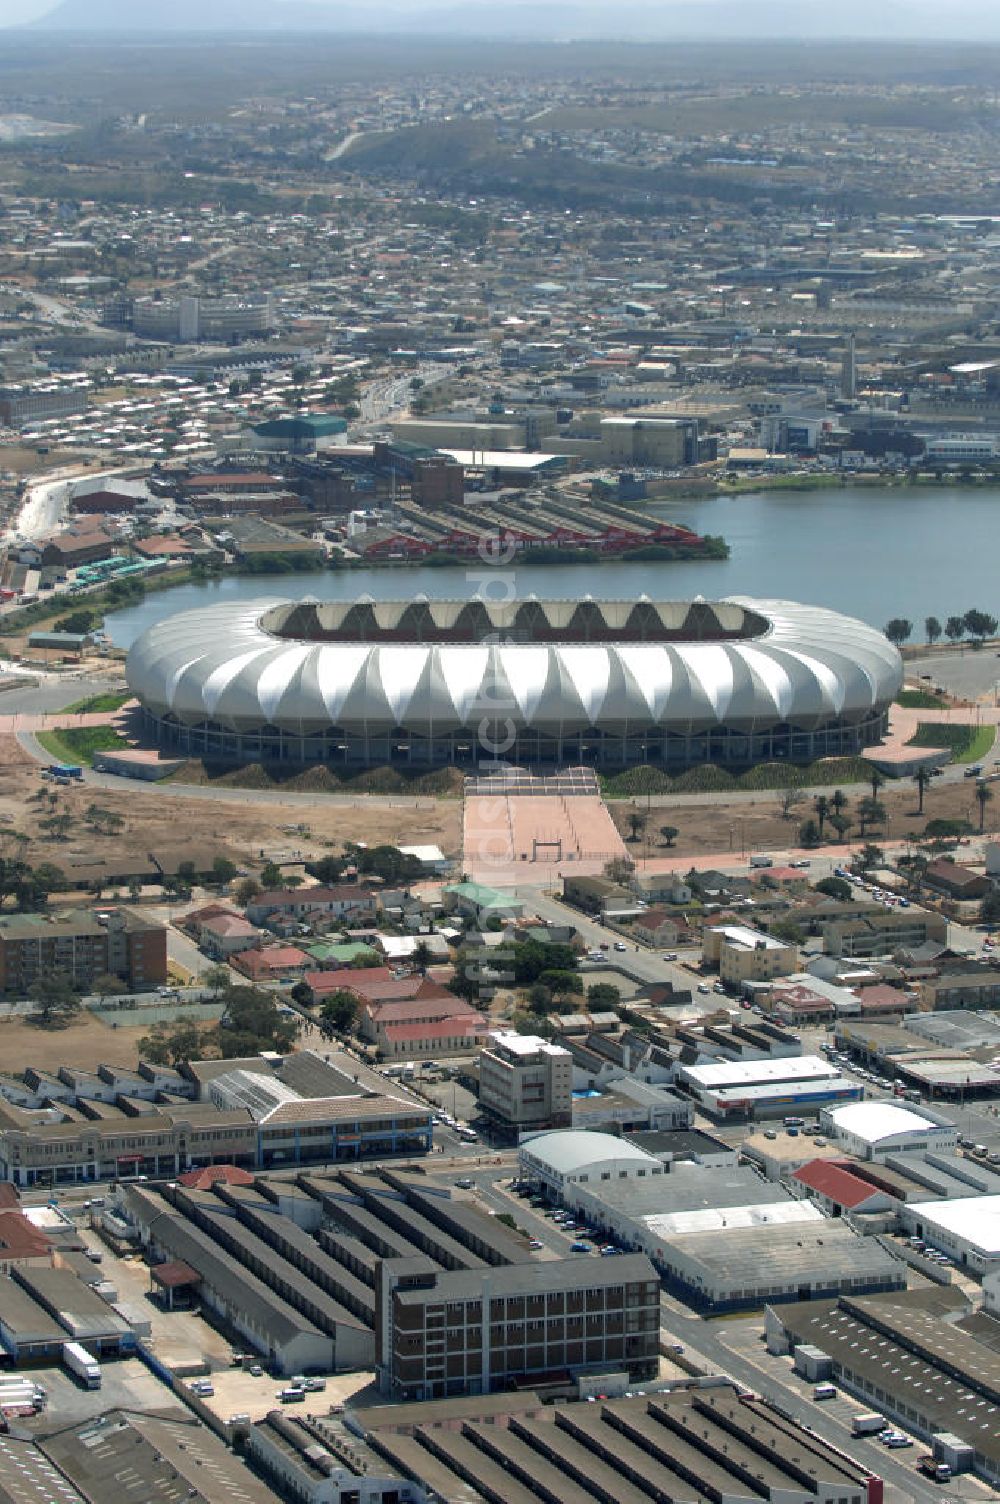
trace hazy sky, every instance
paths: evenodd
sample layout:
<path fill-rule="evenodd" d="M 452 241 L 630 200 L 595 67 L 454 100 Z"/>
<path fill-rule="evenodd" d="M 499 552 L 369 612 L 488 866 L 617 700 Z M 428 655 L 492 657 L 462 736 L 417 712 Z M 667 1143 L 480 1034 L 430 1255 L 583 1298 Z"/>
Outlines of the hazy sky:
<path fill-rule="evenodd" d="M 892 30 L 912 28 L 913 35 L 921 34 L 921 21 L 926 17 L 931 23 L 928 30 L 939 35 L 947 33 L 948 11 L 961 12 L 962 23 L 957 29 L 960 35 L 978 34 L 982 21 L 984 34 L 996 36 L 998 15 L 997 0 L 930 0 L 871 0 L 864 10 L 877 25 L 883 16 L 895 23 Z M 32 20 L 55 8 L 59 0 L 0 0 L 0 27 Z M 440 9 L 443 0 L 373 0 L 372 13 Z M 691 12 L 703 7 L 710 12 L 720 0 L 670 0 Z M 550 6 L 582 4 L 585 9 L 600 7 L 602 0 L 547 0 Z M 633 14 L 646 6 L 655 11 L 658 0 L 633 0 L 628 10 Z M 822 11 L 826 0 L 803 0 L 802 8 L 805 12 Z M 461 0 L 461 4 L 481 9 L 495 6 L 495 0 Z M 612 24 L 618 7 L 615 0 L 604 0 Z M 776 8 L 788 16 L 787 0 L 776 0 Z M 337 0 L 312 0 L 325 8 L 333 8 Z M 530 0 L 513 0 L 518 7 Z M 132 4 L 142 5 L 144 0 L 132 0 Z"/>

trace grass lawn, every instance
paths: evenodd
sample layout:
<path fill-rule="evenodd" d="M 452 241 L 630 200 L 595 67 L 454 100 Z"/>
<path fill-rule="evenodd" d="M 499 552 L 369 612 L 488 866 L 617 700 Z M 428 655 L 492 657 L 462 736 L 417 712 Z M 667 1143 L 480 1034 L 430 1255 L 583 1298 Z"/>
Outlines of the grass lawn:
<path fill-rule="evenodd" d="M 99 693 L 74 702 L 63 708 L 67 713 L 100 713 L 113 712 L 121 708 L 132 696 L 127 692 L 120 693 Z"/>
<path fill-rule="evenodd" d="M 940 709 L 943 704 L 942 698 L 924 690 L 907 690 L 903 689 L 896 697 L 896 703 L 905 708 L 918 708 Z"/>
<path fill-rule="evenodd" d="M 960 763 L 973 763 L 982 759 L 990 750 L 994 742 L 995 728 L 991 726 L 958 725 L 932 722 L 919 724 L 916 731 L 907 743 L 912 746 L 947 748 L 951 751 L 952 761 Z"/>
<path fill-rule="evenodd" d="M 115 749 L 125 749 L 129 744 L 110 726 L 62 728 L 57 731 L 36 732 L 36 739 L 52 756 L 55 761 L 71 764 L 91 765 L 95 751 Z"/>

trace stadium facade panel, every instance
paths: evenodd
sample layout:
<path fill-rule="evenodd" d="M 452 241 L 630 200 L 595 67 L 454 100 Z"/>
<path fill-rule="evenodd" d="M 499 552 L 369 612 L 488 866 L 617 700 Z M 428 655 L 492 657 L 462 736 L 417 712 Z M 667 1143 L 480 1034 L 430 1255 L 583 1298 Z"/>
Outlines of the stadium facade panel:
<path fill-rule="evenodd" d="M 215 604 L 165 619 L 147 630 L 130 650 L 125 673 L 152 733 L 165 746 L 210 759 L 361 766 L 389 763 L 474 766 L 492 757 L 515 763 L 579 763 L 618 767 L 649 761 L 680 768 L 707 761 L 728 766 L 856 753 L 884 735 L 889 707 L 902 682 L 901 656 L 882 634 L 864 623 L 829 610 L 778 600 L 652 602 L 640 601 L 438 601 L 326 603 L 279 600 Z"/>

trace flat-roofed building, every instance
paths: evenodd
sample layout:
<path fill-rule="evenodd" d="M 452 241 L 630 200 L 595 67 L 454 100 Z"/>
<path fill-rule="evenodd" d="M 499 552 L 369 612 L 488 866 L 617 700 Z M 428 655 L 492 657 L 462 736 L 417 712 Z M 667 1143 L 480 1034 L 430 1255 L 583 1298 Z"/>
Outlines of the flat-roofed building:
<path fill-rule="evenodd" d="M 479 1056 L 479 1098 L 482 1111 L 520 1130 L 567 1127 L 572 1123 L 573 1058 L 568 1050 L 548 1040 L 511 1031 L 497 1031 Z"/>
<path fill-rule="evenodd" d="M 100 914 L 87 910 L 73 912 L 6 915 L 0 918 L 0 992 L 24 997 L 30 985 L 41 972 L 64 971 L 81 990 L 89 988 L 96 977 L 105 974 L 117 976 L 132 990 L 166 982 L 166 927 L 128 909 L 114 907 Z"/>
<path fill-rule="evenodd" d="M 717 1117 L 773 1117 L 818 1110 L 832 1102 L 852 1101 L 863 1095 L 861 1085 L 847 1079 L 828 1061 L 817 1056 L 799 1056 L 718 1062 L 702 1065 L 683 1065 L 678 1072 L 678 1082 L 689 1091 L 706 1111 Z"/>
<path fill-rule="evenodd" d="M 380 1265 L 377 1286 L 378 1384 L 383 1393 L 395 1400 L 423 1400 L 510 1388 L 511 1384 L 592 1373 L 627 1372 L 634 1382 L 653 1378 L 658 1370 L 660 1283 L 647 1257 L 637 1254 L 599 1261 L 563 1260 L 509 1265 L 484 1271 L 428 1271 L 423 1260 L 389 1260 Z"/>
<path fill-rule="evenodd" d="M 980 1276 L 1000 1267 L 1000 1194 L 963 1197 L 944 1201 L 915 1202 L 905 1205 L 900 1212 L 901 1222 L 905 1229 L 951 1257 L 964 1269 Z"/>
<path fill-rule="evenodd" d="M 747 926 L 735 925 L 706 926 L 703 935 L 703 954 L 706 964 L 718 966 L 721 980 L 737 986 L 747 982 L 762 982 L 789 975 L 799 968 L 798 948 Z"/>

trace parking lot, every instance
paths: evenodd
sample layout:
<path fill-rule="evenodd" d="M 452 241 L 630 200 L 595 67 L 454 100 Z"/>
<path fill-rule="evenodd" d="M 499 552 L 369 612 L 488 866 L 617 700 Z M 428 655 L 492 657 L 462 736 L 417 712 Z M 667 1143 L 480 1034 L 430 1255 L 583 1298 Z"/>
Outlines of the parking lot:
<path fill-rule="evenodd" d="M 60 1366 L 29 1369 L 31 1377 L 47 1391 L 47 1407 L 37 1417 L 19 1420 L 18 1424 L 39 1431 L 77 1424 L 116 1407 L 138 1411 L 169 1410 L 184 1413 L 182 1402 L 137 1358 L 101 1360 L 102 1383 L 99 1389 L 87 1389 Z"/>
<path fill-rule="evenodd" d="M 212 1372 L 210 1379 L 215 1394 L 202 1396 L 202 1402 L 225 1422 L 235 1415 L 248 1415 L 252 1421 L 258 1420 L 276 1408 L 283 1408 L 278 1392 L 286 1387 L 287 1380 L 277 1379 L 264 1370 L 260 1376 L 254 1376 L 245 1369 L 228 1366 Z M 290 1413 L 309 1413 L 326 1414 L 329 1407 L 361 1395 L 361 1403 L 375 1403 L 378 1397 L 372 1387 L 375 1375 L 369 1371 L 326 1376 L 324 1390 L 307 1394 L 304 1401 L 288 1407 Z"/>

